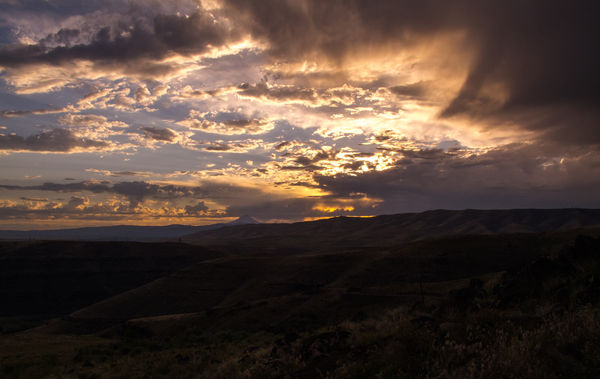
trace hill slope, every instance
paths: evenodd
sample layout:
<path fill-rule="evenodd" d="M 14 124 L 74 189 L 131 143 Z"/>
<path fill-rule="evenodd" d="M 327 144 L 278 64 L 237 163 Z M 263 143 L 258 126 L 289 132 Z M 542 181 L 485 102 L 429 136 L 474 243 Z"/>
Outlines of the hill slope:
<path fill-rule="evenodd" d="M 437 210 L 418 213 L 376 216 L 372 218 L 361 218 L 339 217 L 317 221 L 288 224 L 267 224 L 234 226 L 211 231 L 202 231 L 182 237 L 183 242 L 208 245 L 239 244 L 269 248 L 311 249 L 326 248 L 330 246 L 343 247 L 376 246 L 387 246 L 410 241 L 448 236 L 505 233 L 528 233 L 563 230 L 600 225 L 600 209 L 517 209 L 515 210 Z"/>
<path fill-rule="evenodd" d="M 144 284 L 200 261 L 221 256 L 216 252 L 207 250 L 200 247 L 176 243 L 102 242 L 78 242 L 47 241 L 43 242 L 4 242 L 0 244 L 0 317 L 26 316 L 39 318 L 67 314 L 73 311 L 119 293 Z"/>
<path fill-rule="evenodd" d="M 568 232 L 548 236 L 536 233 L 449 237 L 435 240 L 427 240 L 383 248 L 341 249 L 320 253 L 274 255 L 249 252 L 197 263 L 148 283 L 70 314 L 73 320 L 104 324 L 108 321 L 116 323 L 132 319 L 184 314 L 197 314 L 195 322 L 213 328 L 232 328 L 257 329 L 271 327 L 284 328 L 290 323 L 307 323 L 312 317 L 320 322 L 335 321 L 361 313 L 407 303 L 411 304 L 420 299 L 419 282 L 425 286 L 425 296 L 434 301 L 459 283 L 469 278 L 496 273 L 526 264 L 555 249 L 570 244 L 576 234 Z"/>
<path fill-rule="evenodd" d="M 198 246 L 170 243 L 78 242 L 0 242 L 0 350 L 0 376 L 19 377 L 123 376 L 128 377 L 244 377 L 472 377 L 474 369 L 486 377 L 597 377 L 600 372 L 599 328 L 600 306 L 600 227 L 595 226 L 598 211 L 579 210 L 441 211 L 363 219 L 341 218 L 299 224 L 233 226 L 214 231 L 217 236 L 229 236 L 228 244 L 213 247 L 217 252 Z M 40 312 L 50 312 L 57 318 L 50 320 Z M 38 321 L 26 319 L 39 314 Z"/>
<path fill-rule="evenodd" d="M 202 226 L 185 225 L 151 226 L 121 225 L 102 227 L 93 227 L 66 229 L 46 230 L 31 230 L 27 231 L 5 230 L 0 231 L 0 240 L 66 240 L 89 241 L 132 241 L 145 242 L 171 240 L 196 232 L 214 230 L 231 225 L 257 224 L 258 222 L 250 217 L 246 216 L 228 223 L 220 223 Z"/>

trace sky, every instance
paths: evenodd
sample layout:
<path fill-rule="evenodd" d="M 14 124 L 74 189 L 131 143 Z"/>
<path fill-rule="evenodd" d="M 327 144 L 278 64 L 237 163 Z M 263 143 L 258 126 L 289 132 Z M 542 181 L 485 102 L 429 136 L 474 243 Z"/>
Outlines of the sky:
<path fill-rule="evenodd" d="M 157 225 L 175 224 L 210 224 L 249 215 L 266 222 L 289 222 L 336 216 L 367 216 L 439 209 L 600 207 L 600 63 L 598 5 L 593 1 L 359 0 L 0 0 L 0 227 L 7 229 L 37 229 L 120 224 Z"/>

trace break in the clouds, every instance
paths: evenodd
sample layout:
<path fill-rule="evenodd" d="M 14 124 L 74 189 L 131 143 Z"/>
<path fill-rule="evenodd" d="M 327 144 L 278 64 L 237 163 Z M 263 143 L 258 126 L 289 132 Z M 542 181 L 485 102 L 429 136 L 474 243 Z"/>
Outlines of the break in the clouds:
<path fill-rule="evenodd" d="M 480 1 L 338 0 L 180 0 L 176 1 L 120 0 L 79 2 L 30 0 L 3 3 L 0 15 L 0 147 L 3 175 L 0 191 L 0 213 L 3 224 L 36 227 L 58 224 L 115 222 L 160 223 L 177 222 L 204 223 L 248 213 L 263 220 L 300 220 L 339 214 L 368 215 L 439 208 L 596 207 L 600 161 L 599 54 L 595 46 L 598 6 L 592 2 L 526 1 L 484 2 Z"/>

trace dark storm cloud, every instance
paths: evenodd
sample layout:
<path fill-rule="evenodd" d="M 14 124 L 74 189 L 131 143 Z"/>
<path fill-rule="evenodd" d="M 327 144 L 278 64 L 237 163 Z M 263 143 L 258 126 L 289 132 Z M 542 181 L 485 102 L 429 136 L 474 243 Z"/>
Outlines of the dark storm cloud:
<path fill-rule="evenodd" d="M 39 44 L 44 46 L 59 45 L 70 47 L 75 39 L 79 37 L 80 33 L 79 29 L 74 29 L 62 28 L 58 32 L 47 35 L 47 36 L 39 41 Z"/>
<path fill-rule="evenodd" d="M 404 159 L 399 161 L 396 167 L 385 171 L 373 171 L 358 175 L 314 176 L 321 189 L 329 191 L 335 196 L 347 196 L 352 193 L 361 192 L 372 198 L 385 199 L 378 209 L 378 213 L 389 213 L 441 208 L 508 208 L 531 207 L 600 207 L 600 200 L 597 195 L 597 189 L 600 184 L 600 154 L 575 150 L 556 155 L 556 147 L 551 146 L 511 145 L 494 149 L 479 156 L 464 152 L 460 154 L 435 150 L 430 153 L 420 152 L 406 153 Z"/>
<path fill-rule="evenodd" d="M 596 70 L 600 65 L 600 52 L 595 41 L 600 32 L 597 16 L 600 6 L 597 2 L 576 2 L 528 0 L 494 2 L 474 0 L 449 1 L 443 0 L 380 0 L 329 1 L 313 0 L 291 1 L 269 0 L 226 0 L 228 14 L 257 38 L 269 41 L 271 54 L 276 58 L 301 59 L 316 52 L 341 63 L 349 53 L 360 52 L 362 47 L 382 45 L 391 42 L 408 46 L 422 42 L 421 38 L 449 32 L 462 32 L 476 53 L 468 75 L 460 91 L 441 113 L 442 117 L 464 116 L 487 121 L 502 128 L 507 120 L 542 133 L 546 138 L 576 143 L 600 143 L 599 110 L 597 105 L 600 99 L 600 76 Z M 499 102 L 492 96 L 498 86 L 506 91 L 506 97 Z M 270 96 L 264 88 L 247 88 L 251 95 Z M 416 89 L 398 87 L 396 91 L 405 94 Z"/>
<path fill-rule="evenodd" d="M 15 135 L 0 135 L 0 150 L 23 151 L 52 152 L 69 152 L 79 150 L 99 150 L 110 146 L 107 142 L 95 140 L 79 137 L 69 130 L 57 128 L 50 131 L 44 132 L 26 137 Z"/>
<path fill-rule="evenodd" d="M 139 60 L 159 61 L 171 53 L 186 55 L 204 52 L 211 46 L 221 46 L 227 39 L 229 32 L 217 24 L 209 14 L 204 12 L 198 12 L 189 16 L 183 15 L 157 15 L 153 19 L 151 28 L 141 23 L 100 28 L 93 36 L 90 42 L 71 45 L 67 43 L 79 32 L 74 30 L 60 32 L 48 36 L 35 45 L 18 45 L 6 46 L 0 50 L 0 66 L 13 68 L 33 64 L 65 65 L 75 60 L 86 60 L 110 66 L 118 65 L 129 71 L 135 71 L 136 67 L 125 67 Z M 50 41 L 54 43 L 66 43 L 59 46 L 51 47 L 46 46 Z M 168 70 L 168 68 L 156 66 L 154 70 Z M 147 65 L 141 69 L 148 70 Z"/>
<path fill-rule="evenodd" d="M 551 139 L 577 143 L 600 143 L 599 115 L 598 110 L 600 75 L 596 72 L 600 62 L 600 53 L 593 41 L 600 32 L 599 24 L 595 16 L 599 9 L 596 2 L 578 2 L 566 3 L 558 1 L 531 2 L 511 2 L 498 10 L 498 15 L 492 18 L 493 24 L 484 31 L 479 57 L 473 66 L 460 92 L 444 111 L 442 115 L 448 117 L 461 114 L 495 118 L 500 121 L 515 120 L 525 125 L 530 129 L 542 131 Z M 505 86 L 508 91 L 508 98 L 500 107 L 492 107 L 486 113 L 487 103 L 486 87 L 498 82 Z"/>

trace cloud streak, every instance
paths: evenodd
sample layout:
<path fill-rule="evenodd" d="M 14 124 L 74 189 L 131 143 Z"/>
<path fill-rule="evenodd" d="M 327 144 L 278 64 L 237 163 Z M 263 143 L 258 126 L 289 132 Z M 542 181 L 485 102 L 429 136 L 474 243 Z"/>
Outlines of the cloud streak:
<path fill-rule="evenodd" d="M 0 150 L 19 152 L 27 151 L 34 152 L 43 152 L 64 153 L 88 151 L 96 151 L 110 148 L 110 144 L 104 141 L 95 140 L 81 137 L 71 131 L 66 129 L 57 128 L 55 129 L 26 137 L 14 135 L 0 135 Z"/>
<path fill-rule="evenodd" d="M 216 24 L 214 19 L 208 13 L 200 11 L 188 16 L 166 15 L 157 15 L 153 20 L 151 29 L 141 23 L 127 25 L 117 28 L 105 27 L 98 30 L 87 44 L 68 45 L 61 37 L 61 45 L 54 47 L 47 47 L 48 39 L 56 40 L 56 35 L 79 35 L 79 30 L 63 30 L 42 40 L 37 45 L 16 45 L 4 47 L 0 52 L 0 66 L 11 68 L 38 64 L 61 65 L 74 60 L 84 60 L 106 65 L 127 65 L 138 60 L 152 60 L 159 61 L 171 54 L 189 55 L 206 51 L 209 47 L 222 45 L 227 39 L 227 31 Z"/>

